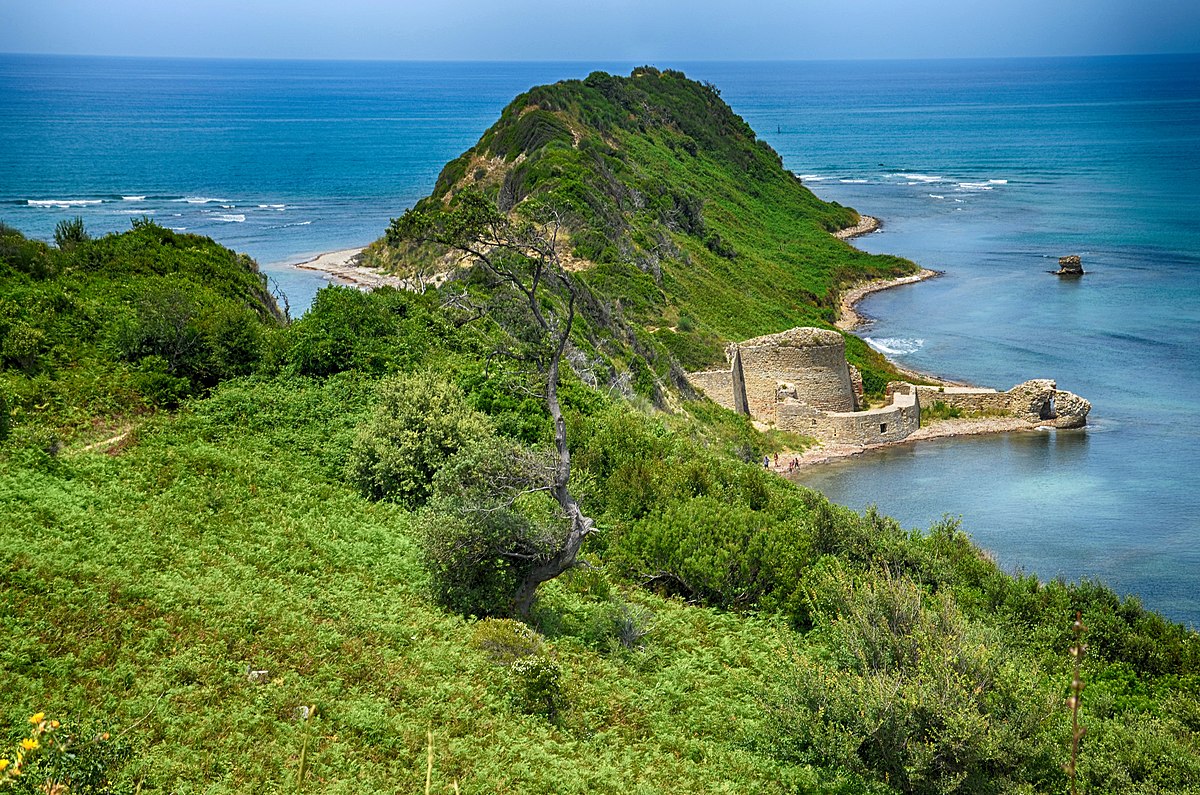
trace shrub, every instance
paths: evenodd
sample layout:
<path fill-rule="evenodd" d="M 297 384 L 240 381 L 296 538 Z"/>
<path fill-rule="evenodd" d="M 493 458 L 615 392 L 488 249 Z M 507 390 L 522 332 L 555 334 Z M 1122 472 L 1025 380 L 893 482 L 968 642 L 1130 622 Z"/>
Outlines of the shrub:
<path fill-rule="evenodd" d="M 1061 781 L 1055 744 L 1047 742 L 1043 729 L 1053 713 L 1057 695 L 1032 685 L 1028 661 L 1013 657 L 993 632 L 965 620 L 948 593 L 929 597 L 913 581 L 880 570 L 858 579 L 833 564 L 812 579 L 811 591 L 820 642 L 827 651 L 827 662 L 794 657 L 768 709 L 774 725 L 777 752 L 792 759 L 843 768 L 874 777 L 905 793 L 967 793 L 1004 791 L 1013 781 Z"/>
<path fill-rule="evenodd" d="M 519 659 L 543 653 L 544 642 L 540 635 L 524 623 L 511 619 L 484 619 L 476 623 L 472 635 L 471 646 L 487 653 L 494 663 L 508 665 Z"/>
<path fill-rule="evenodd" d="M 491 435 L 492 431 L 488 418 L 469 407 L 457 388 L 427 373 L 394 377 L 381 384 L 378 404 L 373 417 L 360 429 L 351 449 L 346 468 L 347 478 L 372 500 L 390 500 L 412 508 L 424 505 L 432 493 L 433 478 L 441 467 L 458 451 Z"/>
<path fill-rule="evenodd" d="M 964 413 L 961 408 L 947 405 L 944 401 L 936 400 L 930 405 L 921 409 L 921 420 L 923 423 L 935 419 L 955 419 L 963 417 Z"/>
<path fill-rule="evenodd" d="M 64 250 L 91 239 L 86 231 L 83 219 L 77 215 L 74 219 L 66 219 L 59 221 L 55 228 L 54 239 L 57 247 Z"/>
<path fill-rule="evenodd" d="M 562 669 L 553 659 L 538 655 L 518 659 L 511 665 L 510 670 L 513 676 L 515 688 L 514 694 L 519 706 L 528 713 L 543 715 L 552 721 L 556 720 L 563 699 L 562 676 Z"/>

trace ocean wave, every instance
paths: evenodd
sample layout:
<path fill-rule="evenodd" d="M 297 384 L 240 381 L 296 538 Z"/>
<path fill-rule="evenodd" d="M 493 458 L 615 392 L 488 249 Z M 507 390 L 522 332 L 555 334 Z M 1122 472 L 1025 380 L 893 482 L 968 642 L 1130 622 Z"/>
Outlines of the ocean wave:
<path fill-rule="evenodd" d="M 942 200 L 945 199 L 945 195 L 929 194 L 928 195 L 930 198 Z"/>
<path fill-rule="evenodd" d="M 137 215 L 153 215 L 157 212 L 155 209 L 145 208 L 132 208 L 130 209 L 124 209 L 117 211 L 122 214 Z"/>
<path fill-rule="evenodd" d="M 201 197 L 185 197 L 183 198 L 173 200 L 179 202 L 184 202 L 190 204 L 227 203 L 231 200 L 221 198 Z"/>
<path fill-rule="evenodd" d="M 832 177 L 822 175 L 812 174 L 801 174 L 797 175 L 803 182 L 813 182 L 826 181 Z"/>
<path fill-rule="evenodd" d="M 925 341 L 924 339 L 904 338 L 880 338 L 864 337 L 864 339 L 872 348 L 885 355 L 897 356 L 914 353 L 922 347 Z"/>
<path fill-rule="evenodd" d="M 843 179 L 839 179 L 839 182 L 845 184 L 865 184 L 870 181 L 866 179 L 856 178 L 849 179 L 845 178 Z"/>
<path fill-rule="evenodd" d="M 124 201 L 142 201 L 146 200 L 147 196 L 145 195 L 132 195 L 126 196 L 124 195 L 120 197 Z"/>
<path fill-rule="evenodd" d="M 90 206 L 102 204 L 104 200 L 98 199 L 56 199 L 40 200 L 28 199 L 26 201 L 27 205 L 32 207 L 55 208 L 64 208 Z"/>
<path fill-rule="evenodd" d="M 286 204 L 258 204 L 258 209 L 270 209 L 279 211 L 283 211 L 286 207 Z"/>
<path fill-rule="evenodd" d="M 218 206 L 222 209 L 235 209 L 236 205 L 234 204 L 222 204 Z"/>
<path fill-rule="evenodd" d="M 931 183 L 944 181 L 943 176 L 928 175 L 916 173 L 897 173 L 897 177 L 912 181 L 912 184 L 921 183 Z"/>
<path fill-rule="evenodd" d="M 1008 179 L 989 179 L 988 182 L 989 184 L 998 185 L 1004 185 L 1008 184 Z"/>
<path fill-rule="evenodd" d="M 245 221 L 245 214 L 219 214 L 212 217 L 218 221 L 236 223 L 241 223 Z"/>

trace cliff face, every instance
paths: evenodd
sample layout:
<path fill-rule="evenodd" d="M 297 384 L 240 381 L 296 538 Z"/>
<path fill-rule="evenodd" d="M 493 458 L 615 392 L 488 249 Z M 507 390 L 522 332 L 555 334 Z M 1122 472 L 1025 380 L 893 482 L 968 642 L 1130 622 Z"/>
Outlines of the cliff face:
<path fill-rule="evenodd" d="M 625 78 L 597 72 L 584 79 L 537 87 L 517 97 L 471 149 L 445 166 L 427 203 L 449 201 L 461 190 L 479 190 L 508 212 L 534 202 L 547 202 L 560 211 L 570 236 L 563 257 L 596 292 L 618 304 L 626 316 L 655 333 L 680 361 L 692 368 L 723 359 L 724 343 L 803 325 L 829 325 L 835 317 L 837 288 L 858 279 L 912 272 L 910 261 L 860 253 L 830 234 L 860 221 L 854 210 L 818 200 L 782 163 L 780 157 L 722 100 L 716 87 L 691 80 L 680 72 L 641 67 Z M 378 243 L 369 252 L 375 263 L 403 269 L 409 257 L 429 256 L 429 252 L 393 251 Z"/>

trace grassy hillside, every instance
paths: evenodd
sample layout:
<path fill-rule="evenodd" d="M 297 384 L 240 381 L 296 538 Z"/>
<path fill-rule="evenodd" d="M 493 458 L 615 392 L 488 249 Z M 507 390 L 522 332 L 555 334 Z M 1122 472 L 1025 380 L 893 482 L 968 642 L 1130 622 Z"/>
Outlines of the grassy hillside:
<path fill-rule="evenodd" d="M 534 199 L 562 207 L 570 233 L 570 252 L 583 280 L 649 330 L 690 370 L 723 360 L 724 343 L 804 325 L 832 326 L 840 288 L 863 279 L 914 272 L 914 263 L 894 257 L 864 254 L 829 233 L 858 222 L 856 211 L 818 200 L 720 96 L 716 87 L 689 80 L 681 72 L 642 67 L 626 79 L 598 72 L 584 79 L 536 87 L 516 98 L 474 147 L 446 165 L 427 204 L 444 202 L 462 189 L 480 189 L 506 211 Z M 882 391 L 887 365 L 856 338 L 849 338 L 850 355 L 868 374 L 868 386 Z M 434 254 L 428 251 L 394 250 L 379 242 L 369 251 L 373 262 L 403 270 Z"/>
<path fill-rule="evenodd" d="M 1060 793 L 1068 790 L 1072 622 L 1078 611 L 1085 625 L 1079 783 L 1085 792 L 1158 793 L 1200 791 L 1200 637 L 1095 583 L 1044 582 L 1002 573 L 952 519 L 912 531 L 873 511 L 857 514 L 751 464 L 778 444 L 739 416 L 671 387 L 672 360 L 644 325 L 684 307 L 685 282 L 741 261 L 712 251 L 772 233 L 764 216 L 741 225 L 712 198 L 698 216 L 722 241 L 671 228 L 660 215 L 613 215 L 603 244 L 645 252 L 637 236 L 659 224 L 680 255 L 660 261 L 663 278 L 595 251 L 574 275 L 578 312 L 559 392 L 572 465 L 569 487 L 598 530 L 587 537 L 580 566 L 540 587 L 528 624 L 511 619 L 513 575 L 528 563 L 493 541 L 552 544 L 564 523 L 540 482 L 555 465 L 552 424 L 527 318 L 480 269 L 427 293 L 324 288 L 305 317 L 283 324 L 252 262 L 206 240 L 140 222 L 130 233 L 48 246 L 0 229 L 0 390 L 0 627 L 0 790 L 79 793 L 440 792 Z M 708 88 L 646 71 L 624 82 L 593 75 L 574 111 L 630 151 L 674 143 L 715 179 L 771 159 Z M 484 140 L 494 163 L 546 165 L 572 152 L 555 109 L 525 126 L 494 128 Z M 851 216 L 817 202 L 785 173 L 772 169 L 762 183 L 814 206 L 806 230 L 833 252 L 871 264 L 821 231 Z M 716 287 L 689 331 L 671 332 L 700 346 L 738 326 Z M 678 116 L 676 125 L 644 123 L 627 107 L 641 92 Z M 799 273 L 788 276 L 821 297 L 843 276 Z M 584 185 L 569 189 L 601 218 L 611 196 Z M 547 290 L 533 304 L 548 314 L 563 309 L 564 293 Z M 570 245 L 583 252 L 589 227 L 574 223 Z M 793 311 L 821 316 L 820 299 Z M 635 286 L 654 285 L 641 306 Z M 541 136 L 564 145 L 529 148 Z"/>
<path fill-rule="evenodd" d="M 266 331 L 283 319 L 255 262 L 199 236 L 179 234 L 147 221 L 136 221 L 131 232 L 90 240 L 85 236 L 58 247 L 27 239 L 16 230 L 0 225 L 0 404 L 0 439 L 14 425 L 52 446 L 80 432 L 99 437 L 133 418 L 203 392 L 225 378 L 250 373 L 265 354 Z"/>

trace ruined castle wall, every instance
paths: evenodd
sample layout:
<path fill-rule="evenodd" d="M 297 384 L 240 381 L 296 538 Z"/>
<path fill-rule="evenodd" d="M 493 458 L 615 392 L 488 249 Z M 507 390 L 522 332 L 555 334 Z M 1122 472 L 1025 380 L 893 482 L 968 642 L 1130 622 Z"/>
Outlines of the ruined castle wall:
<path fill-rule="evenodd" d="M 920 402 L 916 391 L 911 389 L 905 391 L 897 390 L 893 395 L 893 402 L 888 407 L 858 412 L 824 412 L 814 410 L 797 401 L 787 400 L 777 405 L 776 422 L 779 428 L 814 437 L 826 443 L 861 445 L 900 441 L 920 427 Z"/>
<path fill-rule="evenodd" d="M 934 402 L 941 402 L 952 408 L 957 408 L 969 414 L 1008 414 L 1010 402 L 1009 394 L 991 389 L 976 389 L 952 387 L 941 387 L 920 385 L 916 387 L 922 406 L 932 406 Z"/>
<path fill-rule="evenodd" d="M 739 345 L 745 381 L 747 401 L 751 416 L 764 422 L 774 419 L 778 385 L 782 382 L 794 385 L 797 399 L 811 407 L 829 411 L 853 411 L 855 404 L 850 374 L 845 358 L 844 339 L 834 332 L 822 332 L 819 336 L 811 335 L 796 341 L 787 337 L 786 332 Z M 817 328 L 802 331 L 818 332 Z"/>
<path fill-rule="evenodd" d="M 688 373 L 687 378 L 690 384 L 700 390 L 713 401 L 728 409 L 737 411 L 733 395 L 733 382 L 731 371 L 727 369 Z"/>

